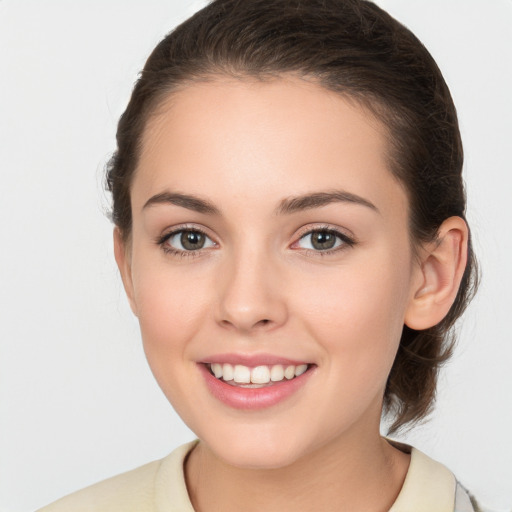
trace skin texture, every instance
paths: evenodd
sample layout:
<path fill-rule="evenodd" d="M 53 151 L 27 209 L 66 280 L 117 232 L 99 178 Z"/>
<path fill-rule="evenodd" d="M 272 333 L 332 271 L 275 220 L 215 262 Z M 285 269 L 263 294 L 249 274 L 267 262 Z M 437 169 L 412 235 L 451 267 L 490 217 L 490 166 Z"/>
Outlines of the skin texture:
<path fill-rule="evenodd" d="M 398 494 L 408 467 L 408 456 L 393 448 L 378 435 L 384 387 L 397 350 L 404 322 L 416 329 L 433 325 L 443 318 L 454 299 L 465 263 L 467 230 L 463 219 L 450 218 L 441 226 L 439 243 L 413 251 L 408 229 L 407 194 L 388 169 L 386 129 L 359 105 L 309 82 L 291 77 L 265 82 L 218 77 L 211 81 L 189 85 L 171 95 L 148 122 L 139 163 L 132 186 L 133 231 L 126 244 L 116 230 L 115 252 L 132 309 L 139 318 L 146 356 L 160 387 L 180 415 L 201 441 L 187 461 L 186 474 L 191 499 L 197 510 L 326 510 L 388 510 Z M 244 355 L 269 354 L 314 365 L 306 384 L 286 400 L 255 412 L 232 408 L 213 397 L 206 386 L 198 364 L 219 353 Z M 374 207 L 344 200 L 283 214 L 278 207 L 291 198 L 336 190 L 358 195 Z M 207 201 L 218 210 L 215 214 L 161 201 L 144 207 L 149 199 L 163 193 L 184 193 Z M 183 227 L 202 230 L 208 237 L 204 249 L 184 252 L 178 237 L 159 245 L 163 235 Z M 313 249 L 308 231 L 328 228 L 354 240 L 353 246 L 337 238 L 338 246 L 328 252 Z M 180 251 L 177 255 L 164 251 L 164 247 Z"/>

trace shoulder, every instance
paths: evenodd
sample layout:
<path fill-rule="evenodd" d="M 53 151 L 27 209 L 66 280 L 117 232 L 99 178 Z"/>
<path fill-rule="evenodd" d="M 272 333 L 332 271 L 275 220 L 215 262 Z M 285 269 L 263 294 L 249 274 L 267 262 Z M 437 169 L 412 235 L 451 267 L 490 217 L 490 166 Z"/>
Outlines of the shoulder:
<path fill-rule="evenodd" d="M 411 510 L 418 512 L 430 512 L 434 511 L 453 512 L 482 512 L 473 498 L 456 479 L 452 472 L 442 464 L 432 459 L 422 452 L 409 446 L 389 440 L 395 447 L 411 454 L 410 466 L 400 493 L 390 512 L 407 512 Z"/>
<path fill-rule="evenodd" d="M 42 508 L 39 512 L 61 512 L 68 511 L 78 512 L 95 511 L 108 512 L 116 510 L 130 511 L 151 510 L 154 502 L 153 483 L 162 461 L 155 461 L 135 469 L 100 482 L 69 495 L 46 507 Z"/>
<path fill-rule="evenodd" d="M 183 461 L 195 444 L 195 442 L 180 446 L 164 459 L 154 461 L 132 470 L 100 482 L 69 495 L 39 510 L 38 512 L 155 512 L 165 503 L 166 510 L 188 510 L 189 503 L 183 473 Z"/>

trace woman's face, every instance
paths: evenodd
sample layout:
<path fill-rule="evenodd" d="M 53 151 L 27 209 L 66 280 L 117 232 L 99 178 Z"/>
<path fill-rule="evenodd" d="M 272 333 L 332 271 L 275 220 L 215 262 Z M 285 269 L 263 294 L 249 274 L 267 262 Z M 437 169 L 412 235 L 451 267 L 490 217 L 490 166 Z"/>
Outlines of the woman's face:
<path fill-rule="evenodd" d="M 420 279 L 409 245 L 407 195 L 388 169 L 385 128 L 361 107 L 310 82 L 292 78 L 264 82 L 222 79 L 190 85 L 170 96 L 146 126 L 142 152 L 132 187 L 133 234 L 126 250 L 127 266 L 124 277 L 134 311 L 139 318 L 145 351 L 152 370 L 165 395 L 191 429 L 218 456 L 237 467 L 282 467 L 328 444 L 361 433 L 378 433 L 384 387 L 399 344 L 405 313 Z"/>

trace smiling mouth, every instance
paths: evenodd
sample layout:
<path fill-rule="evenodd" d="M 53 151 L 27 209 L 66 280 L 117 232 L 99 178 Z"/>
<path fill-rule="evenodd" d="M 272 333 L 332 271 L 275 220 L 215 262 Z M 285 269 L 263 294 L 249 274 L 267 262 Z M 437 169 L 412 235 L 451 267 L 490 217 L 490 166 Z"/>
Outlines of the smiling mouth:
<path fill-rule="evenodd" d="M 312 365 L 307 364 L 293 365 L 282 365 L 278 364 L 269 366 L 263 365 L 252 367 L 238 364 L 234 365 L 227 363 L 207 363 L 206 367 L 213 376 L 231 386 L 247 388 L 259 388 L 271 386 L 284 382 L 292 380 L 300 376 L 310 369 Z"/>

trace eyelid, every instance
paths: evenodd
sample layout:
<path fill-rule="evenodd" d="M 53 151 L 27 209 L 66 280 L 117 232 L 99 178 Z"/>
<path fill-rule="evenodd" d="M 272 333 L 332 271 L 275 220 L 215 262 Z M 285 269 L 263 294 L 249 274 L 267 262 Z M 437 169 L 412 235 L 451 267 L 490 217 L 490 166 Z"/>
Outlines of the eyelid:
<path fill-rule="evenodd" d="M 309 224 L 299 229 L 294 237 L 294 241 L 290 247 L 305 252 L 309 252 L 318 255 L 328 255 L 353 246 L 358 243 L 355 237 L 350 231 L 345 228 L 328 224 L 323 224 L 313 225 Z M 163 234 L 156 237 L 155 243 L 161 247 L 165 252 L 187 257 L 194 257 L 208 251 L 213 248 L 218 247 L 219 243 L 209 234 L 207 229 L 199 225 L 193 224 L 182 224 L 167 229 Z M 165 243 L 174 236 L 183 231 L 189 231 L 201 233 L 211 241 L 214 245 L 209 247 L 192 250 L 177 249 L 171 246 L 166 246 Z M 313 233 L 322 231 L 331 233 L 338 237 L 342 243 L 334 248 L 322 250 L 318 250 L 306 248 L 295 247 L 301 239 Z"/>
<path fill-rule="evenodd" d="M 318 250 L 297 247 L 297 249 L 322 255 L 331 254 L 349 247 L 356 245 L 357 241 L 354 235 L 349 231 L 340 227 L 327 224 L 313 225 L 309 224 L 301 228 L 294 237 L 295 241 L 291 245 L 292 249 L 301 240 L 308 235 L 317 232 L 328 232 L 337 236 L 342 242 L 342 244 L 332 249 Z"/>
<path fill-rule="evenodd" d="M 166 228 L 162 234 L 158 235 L 155 239 L 155 243 L 161 243 L 177 233 L 184 231 L 194 231 L 199 232 L 212 239 L 212 237 L 205 228 L 199 225 L 185 223 Z"/>
<path fill-rule="evenodd" d="M 156 237 L 155 243 L 163 249 L 165 253 L 187 257 L 195 257 L 213 248 L 211 246 L 194 250 L 188 250 L 178 249 L 172 246 L 166 244 L 166 242 L 174 236 L 184 231 L 197 232 L 202 234 L 212 242 L 215 247 L 219 245 L 215 238 L 208 233 L 206 229 L 201 226 L 193 224 L 185 224 L 181 225 L 177 225 L 167 229 L 163 234 Z"/>

